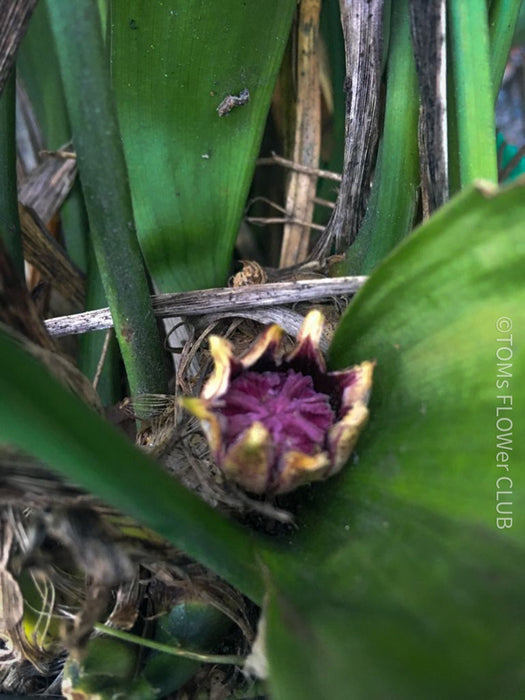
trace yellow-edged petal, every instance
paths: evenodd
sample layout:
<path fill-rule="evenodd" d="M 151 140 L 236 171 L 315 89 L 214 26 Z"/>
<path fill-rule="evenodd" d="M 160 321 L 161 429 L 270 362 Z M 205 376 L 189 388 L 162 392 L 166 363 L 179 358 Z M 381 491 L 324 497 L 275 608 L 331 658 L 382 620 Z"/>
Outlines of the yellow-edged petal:
<path fill-rule="evenodd" d="M 232 366 L 235 362 L 232 346 L 227 340 L 218 336 L 211 336 L 209 342 L 210 352 L 214 362 L 214 368 L 203 389 L 201 395 L 203 399 L 208 400 L 222 396 L 228 388 L 231 375 Z"/>
<path fill-rule="evenodd" d="M 327 452 L 322 452 L 315 455 L 308 455 L 298 451 L 289 451 L 282 457 L 282 469 L 278 477 L 277 483 L 272 486 L 272 493 L 277 494 L 285 493 L 293 490 L 300 486 L 310 482 L 324 479 L 330 470 L 330 460 Z"/>
<path fill-rule="evenodd" d="M 373 374 L 376 363 L 375 361 L 365 361 L 351 369 L 355 374 L 355 378 L 351 385 L 344 389 L 342 397 L 342 403 L 343 409 L 356 403 L 361 402 L 367 405 L 372 387 Z M 335 372 L 330 374 L 335 377 L 339 374 L 344 374 L 344 372 L 339 373 Z"/>
<path fill-rule="evenodd" d="M 273 359 L 276 360 L 284 332 L 280 326 L 274 324 L 265 329 L 254 342 L 252 346 L 240 360 L 244 369 L 248 369 L 254 365 L 264 354 L 269 353 L 273 355 Z"/>
<path fill-rule="evenodd" d="M 367 406 L 362 402 L 356 402 L 341 420 L 336 423 L 330 430 L 328 436 L 328 444 L 331 456 L 331 467 L 329 473 L 331 475 L 336 473 L 342 468 L 349 458 L 361 432 L 364 428 L 367 422 L 369 413 Z"/>
<path fill-rule="evenodd" d="M 226 475 L 248 491 L 254 493 L 261 494 L 267 492 L 269 472 L 273 461 L 273 445 L 269 432 L 261 422 L 256 421 L 243 433 L 239 439 L 227 452 L 221 466 Z"/>
<path fill-rule="evenodd" d="M 304 340 L 309 339 L 318 348 L 323 331 L 325 320 L 323 315 L 319 310 L 315 309 L 309 312 L 305 317 L 297 337 L 297 343 L 301 344 Z"/>
<path fill-rule="evenodd" d="M 313 361 L 321 372 L 326 371 L 326 365 L 323 355 L 319 349 L 319 344 L 323 331 L 325 320 L 323 314 L 318 310 L 314 309 L 308 313 L 304 319 L 298 334 L 296 344 L 290 353 L 285 358 L 287 362 L 292 362 L 295 360 Z"/>

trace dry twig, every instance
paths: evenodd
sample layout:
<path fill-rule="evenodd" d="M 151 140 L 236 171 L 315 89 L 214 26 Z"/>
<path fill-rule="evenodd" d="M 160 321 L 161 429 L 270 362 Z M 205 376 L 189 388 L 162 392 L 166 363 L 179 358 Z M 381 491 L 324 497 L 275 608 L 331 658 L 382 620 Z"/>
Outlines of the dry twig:
<path fill-rule="evenodd" d="M 319 279 L 297 280 L 293 282 L 283 282 L 235 288 L 223 288 L 171 294 L 152 295 L 153 312 L 157 318 L 167 318 L 181 316 L 192 316 L 290 304 L 302 301 L 308 301 L 340 296 L 351 296 L 357 292 L 367 280 L 365 276 Z M 45 324 L 49 333 L 54 336 L 77 334 L 110 328 L 113 324 L 109 308 L 105 308 L 72 315 L 48 319 Z"/>

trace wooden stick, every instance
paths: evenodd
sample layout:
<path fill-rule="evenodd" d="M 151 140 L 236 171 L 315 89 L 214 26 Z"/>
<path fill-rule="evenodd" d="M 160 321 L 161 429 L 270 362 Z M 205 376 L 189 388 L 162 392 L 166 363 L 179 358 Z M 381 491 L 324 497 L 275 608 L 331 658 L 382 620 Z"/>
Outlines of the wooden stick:
<path fill-rule="evenodd" d="M 352 296 L 362 287 L 368 278 L 363 276 L 300 280 L 290 282 L 282 282 L 234 288 L 222 288 L 170 294 L 152 295 L 152 304 L 156 318 L 201 315 L 215 313 L 233 312 L 247 309 L 292 304 L 303 301 L 312 301 L 340 296 Z M 72 315 L 49 319 L 45 321 L 48 332 L 55 336 L 78 334 L 110 328 L 113 324 L 109 308 L 105 308 Z"/>

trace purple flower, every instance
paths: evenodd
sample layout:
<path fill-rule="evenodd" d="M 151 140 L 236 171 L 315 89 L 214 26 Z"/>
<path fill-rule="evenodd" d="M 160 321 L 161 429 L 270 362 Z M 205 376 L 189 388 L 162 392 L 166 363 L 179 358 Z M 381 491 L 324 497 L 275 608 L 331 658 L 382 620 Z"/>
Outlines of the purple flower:
<path fill-rule="evenodd" d="M 343 371 L 327 373 L 324 359 L 318 347 L 324 321 L 322 314 L 314 310 L 306 316 L 293 350 L 284 356 L 281 350 L 283 331 L 277 324 L 267 328 L 242 358 L 235 358 L 231 344 L 224 339 L 214 336 L 210 338 L 210 349 L 215 365 L 199 399 L 185 398 L 181 403 L 200 419 L 214 456 L 225 474 L 250 492 L 276 494 L 290 491 L 305 483 L 326 478 L 339 471 L 348 459 L 368 417 L 367 403 L 371 387 L 374 362 L 367 361 Z"/>

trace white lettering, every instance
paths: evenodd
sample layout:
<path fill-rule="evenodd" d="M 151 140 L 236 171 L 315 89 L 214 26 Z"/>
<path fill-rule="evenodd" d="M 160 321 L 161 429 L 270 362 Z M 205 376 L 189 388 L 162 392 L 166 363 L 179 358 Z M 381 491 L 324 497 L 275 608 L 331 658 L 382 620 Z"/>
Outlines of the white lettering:
<path fill-rule="evenodd" d="M 497 363 L 498 371 L 498 377 L 507 377 L 512 378 L 512 372 L 507 372 L 507 369 L 512 369 L 512 365 L 511 363 L 505 364 L 501 362 Z"/>
<path fill-rule="evenodd" d="M 511 406 L 499 406 L 497 407 L 496 408 L 496 415 L 499 416 L 500 411 L 505 411 L 512 410 L 513 407 Z"/>
<path fill-rule="evenodd" d="M 496 508 L 496 509 L 499 514 L 510 515 L 512 514 L 512 509 L 508 510 L 502 510 L 503 506 L 512 506 L 512 502 L 504 502 L 502 503 L 497 503 Z"/>
<path fill-rule="evenodd" d="M 497 398 L 501 400 L 502 398 L 504 406 L 507 402 L 507 398 L 509 403 L 512 407 L 513 401 L 513 397 L 508 395 L 498 395 Z"/>
<path fill-rule="evenodd" d="M 498 348 L 496 353 L 498 360 L 503 361 L 501 362 L 510 360 L 513 356 L 513 352 L 511 348 L 509 347 L 503 346 Z"/>
<path fill-rule="evenodd" d="M 496 425 L 497 429 L 500 431 L 512 431 L 513 423 L 511 419 L 506 417 L 502 417 L 497 420 Z M 507 432 L 506 435 L 510 435 L 512 439 L 512 432 Z M 498 438 L 499 440 L 499 435 Z"/>
<path fill-rule="evenodd" d="M 500 450 L 513 450 L 512 446 L 507 446 L 512 444 L 512 433 L 508 433 L 496 436 L 498 441 L 497 446 Z M 499 419 L 502 420 L 504 419 Z"/>
<path fill-rule="evenodd" d="M 513 519 L 511 518 L 497 518 L 496 520 L 498 529 L 502 529 L 511 528 L 512 526 Z"/>

